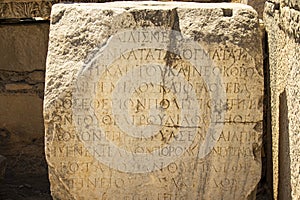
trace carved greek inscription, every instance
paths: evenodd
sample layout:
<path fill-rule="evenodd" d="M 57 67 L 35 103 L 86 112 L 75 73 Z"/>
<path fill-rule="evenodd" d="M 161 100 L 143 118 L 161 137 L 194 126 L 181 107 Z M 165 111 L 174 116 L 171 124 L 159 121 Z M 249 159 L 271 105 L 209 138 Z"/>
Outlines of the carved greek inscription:
<path fill-rule="evenodd" d="M 130 30 L 115 34 L 108 39 L 99 52 L 95 52 L 92 58 L 88 58 L 76 72 L 76 80 L 72 82 L 69 94 L 60 94 L 52 102 L 56 112 L 49 112 L 48 117 L 51 122 L 46 139 L 47 147 L 48 159 L 55 160 L 55 173 L 62 174 L 61 182 L 72 192 L 81 194 L 75 197 L 84 199 L 83 193 L 89 193 L 92 199 L 160 200 L 209 199 L 214 191 L 219 199 L 243 199 L 245 183 L 244 174 L 252 174 L 251 169 L 257 169 L 258 162 L 251 162 L 257 158 L 257 149 L 262 139 L 256 124 L 261 123 L 262 99 L 262 90 L 258 90 L 254 87 L 260 84 L 260 78 L 253 57 L 244 49 L 232 44 L 204 44 L 203 47 L 197 42 L 185 39 L 180 32 L 154 29 Z"/>

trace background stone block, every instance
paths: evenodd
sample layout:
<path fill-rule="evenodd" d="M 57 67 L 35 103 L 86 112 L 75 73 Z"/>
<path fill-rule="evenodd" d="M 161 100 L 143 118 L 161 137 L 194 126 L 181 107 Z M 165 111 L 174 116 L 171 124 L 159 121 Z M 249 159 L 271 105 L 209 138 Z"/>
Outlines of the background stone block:
<path fill-rule="evenodd" d="M 0 70 L 13 71 L 19 72 L 21 71 L 25 71 L 44 70 L 47 52 L 48 37 L 49 29 L 49 24 L 44 22 L 45 23 L 25 24 L 19 24 L 1 25 L 0 28 Z"/>
<path fill-rule="evenodd" d="M 1 21 L 0 24 L 0 149 L 1 155 L 5 156 L 7 165 L 3 179 L 0 184 L 0 199 L 50 199 L 49 190 L 49 184 L 47 176 L 47 168 L 44 151 L 44 132 L 42 107 L 43 105 L 44 79 L 48 41 L 49 22 L 20 22 L 12 24 Z"/>
<path fill-rule="evenodd" d="M 300 13 L 297 7 L 292 6 L 283 2 L 277 3 L 267 2 L 265 6 L 264 17 L 268 38 L 270 69 L 269 67 L 270 75 L 271 105 L 272 123 L 272 136 L 273 176 L 274 199 L 300 199 L 300 179 L 299 144 L 300 146 L 299 133 L 300 130 L 299 125 L 299 88 L 300 44 L 300 33 L 299 29 L 300 25 L 299 21 Z"/>

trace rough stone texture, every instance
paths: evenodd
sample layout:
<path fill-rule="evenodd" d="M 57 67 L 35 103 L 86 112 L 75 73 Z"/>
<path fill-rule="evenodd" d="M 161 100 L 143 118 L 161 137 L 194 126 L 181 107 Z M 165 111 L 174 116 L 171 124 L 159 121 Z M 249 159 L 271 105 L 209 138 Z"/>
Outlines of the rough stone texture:
<path fill-rule="evenodd" d="M 266 2 L 271 2 L 277 5 L 274 6 L 278 9 L 276 10 L 278 10 L 280 6 L 281 8 L 286 7 L 291 8 L 299 11 L 300 9 L 300 1 L 298 0 L 270 0 Z"/>
<path fill-rule="evenodd" d="M 273 171 L 273 186 L 275 199 L 300 199 L 300 170 L 299 133 L 300 129 L 299 124 L 299 115 L 300 111 L 299 104 L 299 96 L 300 88 L 299 84 L 300 78 L 299 71 L 300 61 L 300 22 L 299 1 L 289 1 L 291 3 L 275 1 L 273 2 L 267 2 L 265 7 L 264 18 L 268 35 L 269 52 L 270 72 L 271 104 L 272 121 Z"/>
<path fill-rule="evenodd" d="M 63 0 L 65 1 L 59 0 L 24 0 L 20 1 L 10 0 L 3 0 L 0 3 L 0 20 L 13 20 L 20 19 L 24 18 L 49 19 L 52 6 L 57 3 L 64 2 L 83 2 L 87 3 L 88 2 L 92 3 L 109 2 L 113 0 Z M 247 4 L 251 6 L 256 9 L 258 13 L 260 18 L 262 18 L 263 6 L 266 0 L 188 0 L 194 2 L 206 3 L 229 2 L 240 3 Z M 291 4 L 295 4 L 297 0 L 286 0 L 287 3 Z M 163 0 L 166 1 L 173 1 L 171 0 Z M 184 0 L 182 1 L 188 1 Z"/>
<path fill-rule="evenodd" d="M 255 199 L 255 190 L 261 174 L 261 153 L 263 85 L 262 52 L 257 14 L 251 7 L 240 4 L 210 4 L 143 2 L 118 2 L 104 4 L 56 5 L 52 9 L 49 46 L 47 64 L 44 109 L 46 152 L 53 199 L 244 199 Z M 182 44 L 177 37 L 169 37 L 179 32 L 193 41 L 183 51 L 178 45 Z M 159 41 L 137 39 L 159 28 Z M 191 138 L 189 145 L 174 160 L 174 150 L 183 146 L 190 134 Z M 170 90 L 169 83 L 175 80 L 181 80 L 182 88 Z M 189 51 L 196 49 L 193 45 L 199 46 L 199 57 Z M 158 122 L 159 113 L 164 113 L 167 118 Z M 124 117 L 122 112 L 128 113 L 136 119 Z M 168 51 L 158 51 L 163 55 L 158 55 L 157 50 L 164 49 L 168 44 Z M 103 71 L 105 62 L 115 61 L 107 65 L 107 70 Z M 123 99 L 138 102 L 129 105 Z M 224 102 L 214 104 L 212 100 L 223 100 Z M 192 122 L 189 116 L 200 116 Z M 145 28 L 146 33 L 139 32 L 141 27 Z M 137 50 L 148 50 L 146 55 Z M 95 91 L 90 87 L 97 83 Z M 132 86 L 134 91 L 125 91 Z M 163 65 L 163 71 L 157 69 Z M 162 74 L 154 76 L 157 71 Z M 186 93 L 187 87 L 192 90 Z M 142 100 L 150 100 L 148 104 Z M 172 29 L 178 32 L 168 32 Z M 116 106 L 114 102 L 121 102 Z"/>
<path fill-rule="evenodd" d="M 266 1 L 267 0 L 218 0 L 192 0 L 192 2 L 208 2 L 213 3 L 222 2 L 226 2 L 239 3 L 246 4 L 253 7 L 257 12 L 260 19 L 264 18 L 263 17 L 264 5 Z"/>
<path fill-rule="evenodd" d="M 0 19 L 10 19 L 31 18 L 38 18 L 49 19 L 50 14 L 52 5 L 56 3 L 67 2 L 95 2 L 93 3 L 100 2 L 106 2 L 103 0 L 2 0 L 0 3 Z"/>

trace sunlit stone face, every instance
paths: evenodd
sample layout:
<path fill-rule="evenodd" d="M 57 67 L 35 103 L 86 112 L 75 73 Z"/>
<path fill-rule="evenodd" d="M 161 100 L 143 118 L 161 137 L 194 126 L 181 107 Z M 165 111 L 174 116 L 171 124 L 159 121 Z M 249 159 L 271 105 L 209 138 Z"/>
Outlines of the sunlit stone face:
<path fill-rule="evenodd" d="M 240 13 L 246 12 L 255 16 L 251 8 L 234 4 L 225 9 L 233 9 L 234 17 L 223 16 L 222 6 L 217 4 L 161 3 L 152 6 L 131 2 L 125 7 L 120 3 L 110 3 L 90 6 L 85 4 L 81 5 L 56 5 L 53 9 L 48 58 L 44 109 L 46 133 L 46 151 L 53 198 L 61 199 L 184 199 L 248 199 L 260 178 L 260 159 L 263 81 L 261 73 L 261 52 L 259 43 L 248 48 L 242 43 L 243 37 L 257 42 L 256 17 L 242 18 Z M 234 25 L 240 18 L 253 24 L 253 30 L 232 30 L 228 32 L 228 20 L 232 20 Z M 207 30 L 209 26 L 223 27 L 226 38 L 216 37 L 222 29 L 216 28 L 215 35 Z M 67 33 L 62 32 L 66 26 L 71 30 Z M 213 20 L 207 13 L 214 13 Z M 192 20 L 188 17 L 194 17 L 201 20 Z"/>

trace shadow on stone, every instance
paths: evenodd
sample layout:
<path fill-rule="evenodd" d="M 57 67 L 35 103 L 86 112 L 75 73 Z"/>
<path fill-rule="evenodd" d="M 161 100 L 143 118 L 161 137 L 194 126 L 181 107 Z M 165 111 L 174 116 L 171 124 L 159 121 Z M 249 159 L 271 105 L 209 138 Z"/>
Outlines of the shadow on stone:
<path fill-rule="evenodd" d="M 291 191 L 291 173 L 290 164 L 291 160 L 290 155 L 289 132 L 288 112 L 286 91 L 285 90 L 280 94 L 279 99 L 279 174 L 278 195 L 278 199 L 281 200 L 292 200 Z"/>

